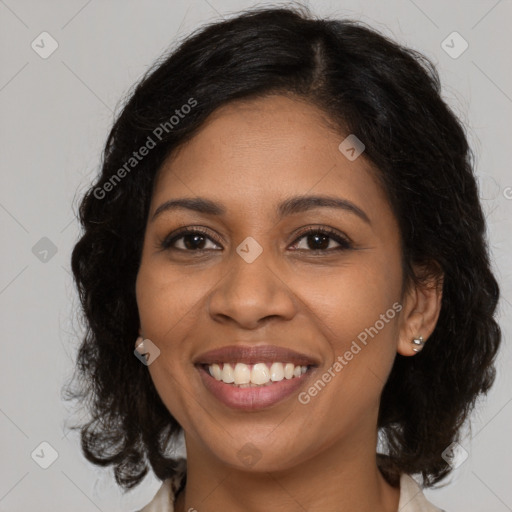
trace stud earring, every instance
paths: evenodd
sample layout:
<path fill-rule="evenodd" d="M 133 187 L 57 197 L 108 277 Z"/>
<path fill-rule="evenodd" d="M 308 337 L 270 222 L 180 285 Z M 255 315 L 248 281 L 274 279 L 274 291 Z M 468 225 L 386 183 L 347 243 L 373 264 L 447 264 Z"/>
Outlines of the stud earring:
<path fill-rule="evenodd" d="M 419 338 L 415 338 L 412 340 L 412 344 L 414 345 L 412 349 L 415 352 L 420 352 L 423 348 L 425 342 L 422 337 L 422 336 L 417 337 Z"/>
<path fill-rule="evenodd" d="M 141 336 L 140 336 L 136 339 L 135 346 L 135 347 L 139 353 L 143 353 L 144 351 L 144 338 Z"/>

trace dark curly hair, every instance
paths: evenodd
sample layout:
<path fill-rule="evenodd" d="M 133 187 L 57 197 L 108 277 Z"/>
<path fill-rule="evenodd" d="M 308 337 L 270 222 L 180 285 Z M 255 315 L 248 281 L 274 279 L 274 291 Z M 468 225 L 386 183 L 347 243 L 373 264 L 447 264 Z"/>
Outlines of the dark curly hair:
<path fill-rule="evenodd" d="M 443 280 L 442 305 L 437 325 L 422 353 L 413 358 L 397 355 L 381 398 L 378 426 L 385 449 L 377 462 L 391 483 L 401 473 L 421 474 L 425 486 L 433 486 L 452 470 L 440 454 L 457 438 L 479 395 L 487 392 L 495 379 L 494 361 L 501 341 L 501 331 L 494 318 L 500 291 L 490 268 L 484 220 L 473 170 L 474 159 L 461 123 L 441 98 L 440 80 L 434 65 L 418 52 L 405 48 L 358 21 L 315 18 L 305 6 L 289 8 L 258 8 L 197 30 L 151 68 L 130 94 L 107 139 L 100 175 L 85 195 L 78 210 L 83 231 L 72 252 L 72 269 L 87 327 L 79 350 L 75 374 L 80 380 L 80 386 L 66 385 L 67 398 L 83 400 L 91 416 L 80 428 L 82 449 L 88 461 L 101 466 L 113 465 L 116 482 L 126 490 L 138 485 L 150 468 L 161 481 L 176 473 L 176 459 L 167 451 L 183 430 L 162 402 L 145 367 L 133 355 L 139 324 L 135 287 L 154 178 L 162 163 L 178 146 L 193 137 L 214 110 L 234 100 L 280 94 L 300 98 L 321 109 L 342 133 L 354 133 L 366 146 L 364 155 L 374 166 L 400 227 L 405 284 L 424 282 L 434 276 Z M 423 268 L 421 275 L 412 268 Z"/>

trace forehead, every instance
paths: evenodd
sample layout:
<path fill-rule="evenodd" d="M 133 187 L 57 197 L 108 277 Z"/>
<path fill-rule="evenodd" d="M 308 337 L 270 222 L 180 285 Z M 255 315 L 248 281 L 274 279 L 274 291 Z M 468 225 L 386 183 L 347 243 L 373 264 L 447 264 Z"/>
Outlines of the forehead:
<path fill-rule="evenodd" d="M 206 196 L 237 208 L 253 208 L 263 209 L 286 197 L 311 193 L 330 194 L 336 193 L 355 202 L 389 209 L 385 195 L 375 177 L 375 170 L 363 156 L 350 161 L 338 147 L 348 135 L 335 127 L 321 110 L 304 101 L 279 95 L 233 102 L 214 111 L 194 136 L 171 155 L 162 166 L 155 182 L 153 204 L 175 197 Z"/>

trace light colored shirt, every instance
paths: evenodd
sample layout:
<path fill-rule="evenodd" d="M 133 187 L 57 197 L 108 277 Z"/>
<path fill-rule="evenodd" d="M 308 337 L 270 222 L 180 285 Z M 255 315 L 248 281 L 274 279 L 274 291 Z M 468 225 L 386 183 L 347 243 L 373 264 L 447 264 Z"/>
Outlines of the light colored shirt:
<path fill-rule="evenodd" d="M 400 496 L 398 510 L 397 512 L 445 512 L 427 501 L 421 489 L 415 480 L 410 476 L 402 473 L 400 481 Z M 179 489 L 184 475 L 185 468 L 184 459 L 180 460 L 183 470 L 177 473 L 175 477 L 164 480 L 160 488 L 150 503 L 138 512 L 174 512 L 174 505 L 176 493 Z"/>

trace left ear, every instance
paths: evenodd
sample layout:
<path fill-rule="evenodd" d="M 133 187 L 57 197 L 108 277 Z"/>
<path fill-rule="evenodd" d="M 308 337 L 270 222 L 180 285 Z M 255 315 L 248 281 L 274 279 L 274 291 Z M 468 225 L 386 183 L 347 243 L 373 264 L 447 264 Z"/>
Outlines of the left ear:
<path fill-rule="evenodd" d="M 418 352 L 412 349 L 416 348 L 421 350 L 422 346 L 413 345 L 413 339 L 421 337 L 423 338 L 424 343 L 428 343 L 428 338 L 434 330 L 440 313 L 442 296 L 443 282 L 443 275 L 442 271 L 437 263 L 433 263 L 429 270 L 425 267 L 413 269 L 417 274 L 422 276 L 421 280 L 417 283 L 412 282 L 404 297 L 397 351 L 404 356 L 413 356 Z"/>

